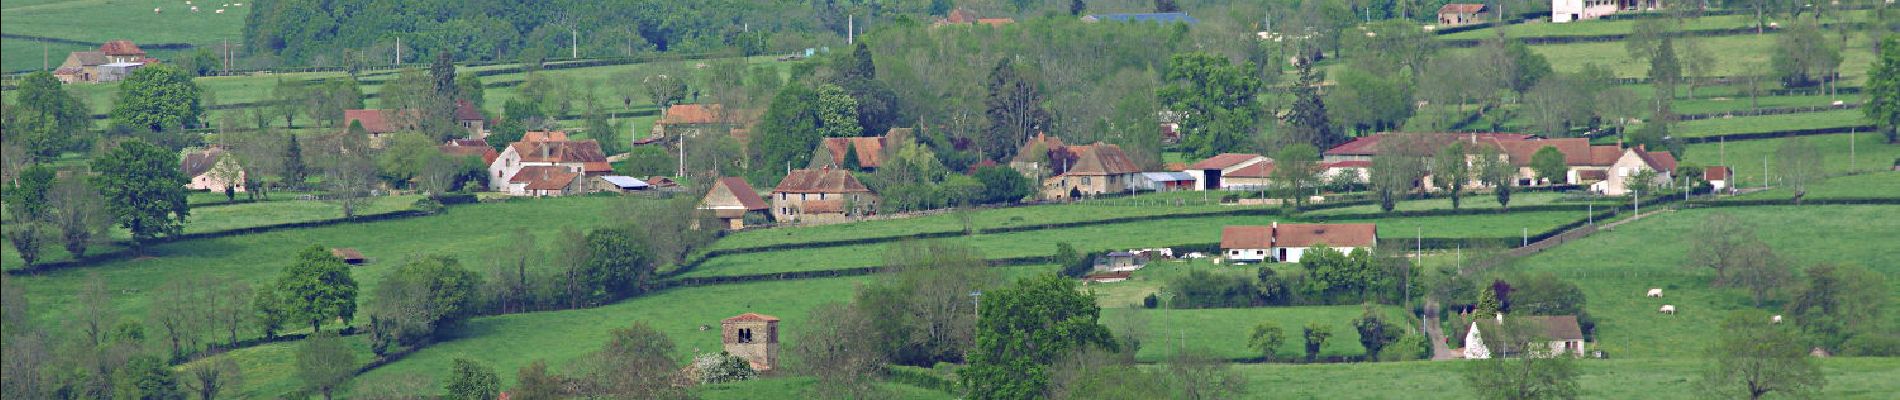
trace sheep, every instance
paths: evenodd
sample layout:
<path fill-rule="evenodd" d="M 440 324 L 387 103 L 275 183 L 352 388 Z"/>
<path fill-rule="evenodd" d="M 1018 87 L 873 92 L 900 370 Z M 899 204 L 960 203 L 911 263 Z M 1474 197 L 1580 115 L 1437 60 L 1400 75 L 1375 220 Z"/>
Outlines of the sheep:
<path fill-rule="evenodd" d="M 198 12 L 199 10 L 197 6 L 191 6 L 190 11 L 194 12 Z"/>
<path fill-rule="evenodd" d="M 1783 315 L 1773 315 L 1771 319 L 1774 324 L 1778 324 L 1782 323 L 1783 319 Z"/>
<path fill-rule="evenodd" d="M 226 11 L 223 9 L 218 9 L 213 12 L 216 14 L 222 14 Z"/>
<path fill-rule="evenodd" d="M 1664 305 L 1659 309 L 1659 313 L 1668 314 L 1675 314 L 1676 310 L 1675 306 L 1671 305 Z"/>
<path fill-rule="evenodd" d="M 162 14 L 162 8 L 154 8 L 154 13 L 157 14 Z"/>
<path fill-rule="evenodd" d="M 1663 297 L 1663 292 L 1661 288 L 1653 288 L 1648 290 L 1647 297 L 1654 297 L 1658 298 Z"/>

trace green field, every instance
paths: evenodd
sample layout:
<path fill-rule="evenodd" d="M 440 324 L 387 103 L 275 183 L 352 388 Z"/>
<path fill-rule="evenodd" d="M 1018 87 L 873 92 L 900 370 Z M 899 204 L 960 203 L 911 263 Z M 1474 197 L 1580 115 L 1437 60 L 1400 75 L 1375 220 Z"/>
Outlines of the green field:
<path fill-rule="evenodd" d="M 1576 73 L 1588 62 L 1609 68 L 1619 77 L 1644 77 L 1648 69 L 1648 63 L 1629 57 L 1624 42 L 1587 42 L 1529 46 L 1533 51 L 1544 56 L 1556 72 Z M 1716 55 L 1717 63 L 1708 74 L 1715 76 L 1743 76 L 1750 66 L 1767 67 L 1776 44 L 1772 36 L 1749 35 L 1718 36 L 1690 39 L 1707 48 L 1710 54 Z M 1857 85 L 1865 79 L 1866 66 L 1872 64 L 1873 56 L 1867 40 L 1856 34 L 1847 42 L 1847 48 L 1842 52 L 1843 60 L 1841 71 L 1843 85 Z M 1680 53 L 1684 40 L 1676 42 Z"/>
<path fill-rule="evenodd" d="M 1598 320 L 1597 342 L 1590 344 L 1616 358 L 1679 358 L 1700 356 L 1708 334 L 1727 311 L 1747 308 L 1748 300 L 1740 289 L 1711 289 L 1708 284 L 1714 272 L 1682 268 L 1696 228 L 1709 213 L 1728 213 L 1754 226 L 1761 239 L 1783 256 L 1803 266 L 1823 262 L 1861 265 L 1888 275 L 1891 282 L 1900 282 L 1900 255 L 1890 246 L 1900 228 L 1900 219 L 1890 218 L 1900 206 L 1774 206 L 1676 211 L 1637 221 L 1546 251 L 1517 262 L 1525 271 L 1550 272 L 1578 284 L 1588 298 L 1587 310 Z M 1660 304 L 1674 304 L 1680 313 L 1667 316 L 1656 312 Z M 1643 297 L 1648 288 L 1664 288 L 1665 299 Z M 1900 296 L 1900 284 L 1893 293 Z"/>
<path fill-rule="evenodd" d="M 1809 185 L 1805 199 L 1855 198 L 1866 198 L 1870 197 L 1893 198 L 1900 197 L 1900 173 L 1883 172 L 1834 177 L 1818 184 Z M 1793 194 L 1793 189 L 1783 187 L 1742 195 L 1734 198 L 1739 199 L 1789 199 Z"/>
<path fill-rule="evenodd" d="M 1764 161 L 1772 179 L 1779 163 L 1775 158 L 1775 150 L 1789 138 L 1774 139 L 1739 141 L 1724 143 L 1707 143 L 1687 145 L 1682 159 L 1685 163 L 1696 165 L 1729 165 L 1735 170 L 1739 187 L 1757 187 L 1763 184 Z M 1814 144 L 1821 152 L 1824 169 L 1831 173 L 1843 173 L 1853 171 L 1872 171 L 1889 169 L 1900 154 L 1900 145 L 1886 144 L 1884 138 L 1874 133 L 1834 134 L 1806 136 L 1801 138 Z"/>
<path fill-rule="evenodd" d="M 613 202 L 632 198 L 598 197 L 579 197 L 451 207 L 440 215 L 367 223 L 348 224 L 160 244 L 147 249 L 147 256 L 61 270 L 38 275 L 14 277 L 32 298 L 35 318 L 53 323 L 72 312 L 76 295 L 90 274 L 99 274 L 116 294 L 112 302 L 124 319 L 142 319 L 153 297 L 145 294 L 171 280 L 199 276 L 250 282 L 253 286 L 275 280 L 278 270 L 290 264 L 298 250 L 313 244 L 360 249 L 370 260 L 370 264 L 353 269 L 364 294 L 369 294 L 384 275 L 407 257 L 426 254 L 458 255 L 473 270 L 486 271 L 481 255 L 504 245 L 509 231 L 525 229 L 547 244 L 563 226 L 586 229 L 606 223 L 598 215 Z M 559 224 L 546 223 L 551 217 L 567 222 Z"/>
<path fill-rule="evenodd" d="M 8 1 L 0 6 L 0 12 L 5 14 L 6 23 L 0 26 L 0 32 L 98 43 L 118 39 L 131 40 L 138 44 L 177 43 L 201 46 L 217 44 L 221 40 L 240 41 L 242 27 L 251 5 L 227 8 L 224 14 L 213 13 L 219 7 L 215 4 L 200 4 L 200 12 L 192 12 L 182 1 L 170 0 L 30 0 L 26 1 Z M 4 70 L 8 72 L 39 69 L 41 49 L 37 42 L 10 40 L 0 44 L 0 58 L 6 59 Z M 157 51 L 147 48 L 147 52 L 161 59 L 170 59 L 176 52 Z M 56 66 L 65 58 L 66 52 L 56 52 L 51 63 Z M 153 8 L 164 8 L 162 13 L 154 15 Z"/>
<path fill-rule="evenodd" d="M 193 208 L 182 231 L 187 234 L 212 232 L 262 226 L 336 219 L 343 218 L 340 204 L 322 201 L 290 200 L 294 194 L 277 193 L 277 201 L 235 204 Z M 357 207 L 358 215 L 382 214 L 409 209 L 421 195 L 376 197 Z M 18 268 L 21 264 L 17 251 L 11 245 L 0 249 L 0 261 L 5 263 L 4 269 Z M 70 259 L 70 255 L 61 246 L 53 245 L 43 251 L 42 262 Z M 122 249 L 121 243 L 94 244 L 87 253 L 100 253 Z M 111 231 L 112 239 L 121 241 L 130 240 L 130 232 L 116 228 Z M 225 200 L 220 192 L 214 200 L 221 202 Z M 211 197 L 194 195 L 194 199 Z"/>
<path fill-rule="evenodd" d="M 1103 321 L 1115 332 L 1134 329 L 1145 334 L 1141 348 L 1136 357 L 1138 361 L 1161 361 L 1183 349 L 1194 349 L 1221 358 L 1247 358 L 1260 357 L 1261 353 L 1248 347 L 1249 334 L 1259 322 L 1270 321 L 1282 328 L 1288 339 L 1278 350 L 1279 357 L 1303 357 L 1304 349 L 1300 329 L 1310 323 L 1328 325 L 1334 335 L 1322 346 L 1320 357 L 1362 356 L 1365 351 L 1358 340 L 1359 334 L 1351 328 L 1351 322 L 1362 314 L 1362 306 L 1356 305 L 1336 306 L 1266 307 L 1261 308 L 1175 309 L 1104 308 Z M 1392 320 L 1403 321 L 1399 307 L 1383 306 L 1382 311 Z"/>
<path fill-rule="evenodd" d="M 1367 399 L 1468 399 L 1475 396 L 1463 381 L 1460 372 L 1466 362 L 1418 362 L 1305 365 L 1270 364 L 1235 365 L 1232 370 L 1248 380 L 1246 398 L 1331 399 L 1344 398 Z M 1577 360 L 1581 399 L 1683 399 L 1704 397 L 1694 386 L 1707 367 L 1703 361 L 1687 359 Z M 1819 361 L 1827 378 L 1827 387 L 1817 398 L 1840 399 L 1887 399 L 1897 387 L 1891 378 L 1900 372 L 1900 358 L 1828 358 Z"/>
<path fill-rule="evenodd" d="M 1681 122 L 1670 128 L 1671 132 L 1686 137 L 1702 137 L 1735 134 L 1785 131 L 1790 130 L 1847 127 L 1869 125 L 1860 110 L 1834 110 L 1822 112 L 1709 119 Z"/>
<path fill-rule="evenodd" d="M 1756 108 L 1789 107 L 1829 107 L 1833 101 L 1839 100 L 1851 103 L 1857 103 L 1863 100 L 1858 96 L 1853 95 L 1831 96 L 1819 95 L 1785 96 L 1759 96 L 1753 105 L 1745 90 L 1739 91 L 1727 86 L 1698 88 L 1697 96 L 1708 96 L 1715 93 L 1732 93 L 1723 96 L 1700 98 L 1679 98 L 1672 105 L 1673 111 L 1680 115 L 1703 114 L 1744 111 Z M 1652 88 L 1649 86 L 1625 86 L 1630 87 Z M 1680 94 L 1686 96 L 1687 92 L 1685 87 Z M 1653 89 L 1645 92 L 1653 93 Z"/>
<path fill-rule="evenodd" d="M 1135 222 L 941 239 L 955 243 L 964 243 L 981 250 L 984 256 L 991 258 L 1033 257 L 1051 255 L 1057 243 L 1068 242 L 1085 251 L 1218 243 L 1221 228 L 1228 225 L 1266 224 L 1283 219 L 1275 217 L 1198 217 Z M 1329 221 L 1379 224 L 1381 237 L 1403 241 L 1417 235 L 1434 238 L 1493 237 L 1518 237 L 1527 229 L 1533 234 L 1585 218 L 1584 211 L 1571 212 L 1526 212 L 1479 215 Z M 882 265 L 882 245 L 855 245 L 739 254 L 714 257 L 683 276 L 689 277 L 730 276 L 772 273 L 829 270 Z"/>
<path fill-rule="evenodd" d="M 1638 20 L 1625 18 L 1612 20 L 1589 20 L 1558 24 L 1538 22 L 1514 24 L 1504 28 L 1508 36 L 1517 38 L 1619 35 L 1630 34 Z M 1755 19 L 1753 15 L 1704 16 L 1699 18 L 1683 20 L 1673 28 L 1680 31 L 1689 31 L 1746 28 L 1755 26 Z M 1497 28 L 1485 28 L 1453 33 L 1437 36 L 1443 39 L 1486 39 L 1495 37 Z M 1861 20 L 1871 13 L 1867 11 L 1849 11 L 1848 16 L 1854 20 Z"/>

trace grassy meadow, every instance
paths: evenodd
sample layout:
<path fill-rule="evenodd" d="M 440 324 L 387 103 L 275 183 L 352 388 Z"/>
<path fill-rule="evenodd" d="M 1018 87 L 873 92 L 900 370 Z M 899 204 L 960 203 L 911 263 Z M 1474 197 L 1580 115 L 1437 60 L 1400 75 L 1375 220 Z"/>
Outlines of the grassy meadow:
<path fill-rule="evenodd" d="M 1734 134 L 1783 131 L 1790 130 L 1847 127 L 1869 125 L 1860 110 L 1834 110 L 1822 112 L 1707 119 L 1681 122 L 1671 128 L 1672 133 L 1678 133 L 1684 137 L 1701 137 Z"/>
<path fill-rule="evenodd" d="M 1304 365 L 1280 364 L 1237 364 L 1232 369 L 1247 380 L 1245 398 L 1324 399 L 1350 398 L 1367 399 L 1466 399 L 1475 396 L 1461 379 L 1465 361 L 1447 362 L 1414 361 L 1405 362 Z M 1702 398 L 1694 385 L 1708 366 L 1703 361 L 1690 359 L 1609 359 L 1576 361 L 1581 398 L 1596 399 L 1675 399 Z M 1819 361 L 1827 378 L 1827 385 L 1818 398 L 1841 399 L 1888 399 L 1896 386 L 1890 377 L 1900 373 L 1900 358 L 1830 358 Z"/>
<path fill-rule="evenodd" d="M 200 4 L 200 12 L 192 12 L 182 1 L 172 0 L 10 0 L 0 3 L 0 12 L 5 14 L 6 24 L 0 24 L 0 32 L 97 43 L 113 40 L 133 40 L 136 44 L 175 43 L 203 46 L 214 45 L 222 40 L 241 41 L 241 31 L 250 5 L 227 8 L 223 14 L 215 14 L 216 5 Z M 42 45 L 38 41 L 8 39 L 0 43 L 0 70 L 11 72 L 38 70 L 41 66 Z M 52 44 L 51 64 L 56 68 L 70 51 L 88 50 L 84 46 Z M 146 48 L 151 56 L 167 60 L 187 53 Z M 163 13 L 154 14 L 154 8 L 163 8 Z"/>
<path fill-rule="evenodd" d="M 1682 159 L 1686 164 L 1701 165 L 1719 165 L 1726 164 L 1732 167 L 1741 187 L 1757 187 L 1763 184 L 1764 161 L 1771 180 L 1776 177 L 1780 161 L 1776 160 L 1775 152 L 1783 141 L 1794 140 L 1790 138 L 1692 144 L 1686 146 Z M 1900 145 L 1886 143 L 1884 137 L 1875 133 L 1857 133 L 1804 136 L 1800 138 L 1814 144 L 1821 151 L 1823 169 L 1830 173 L 1838 173 L 1888 170 L 1900 155 Z"/>

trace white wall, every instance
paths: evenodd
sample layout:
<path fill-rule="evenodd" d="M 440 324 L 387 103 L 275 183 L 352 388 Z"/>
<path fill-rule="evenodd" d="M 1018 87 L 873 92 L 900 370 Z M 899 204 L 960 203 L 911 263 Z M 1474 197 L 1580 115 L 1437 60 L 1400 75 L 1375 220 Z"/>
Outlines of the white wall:
<path fill-rule="evenodd" d="M 1271 249 L 1227 249 L 1224 254 L 1225 258 L 1229 261 L 1254 262 L 1258 262 L 1265 261 L 1271 254 Z"/>

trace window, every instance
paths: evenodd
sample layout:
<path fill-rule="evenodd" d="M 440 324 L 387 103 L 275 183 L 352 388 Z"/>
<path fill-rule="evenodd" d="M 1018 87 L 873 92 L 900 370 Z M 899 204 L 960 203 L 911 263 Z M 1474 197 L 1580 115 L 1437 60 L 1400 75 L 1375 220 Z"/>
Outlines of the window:
<path fill-rule="evenodd" d="M 1085 176 L 1081 178 L 1081 184 L 1084 185 L 1090 185 L 1091 183 L 1091 178 Z"/>
<path fill-rule="evenodd" d="M 751 343 L 753 338 L 752 330 L 748 328 L 743 328 L 737 330 L 737 343 Z"/>

